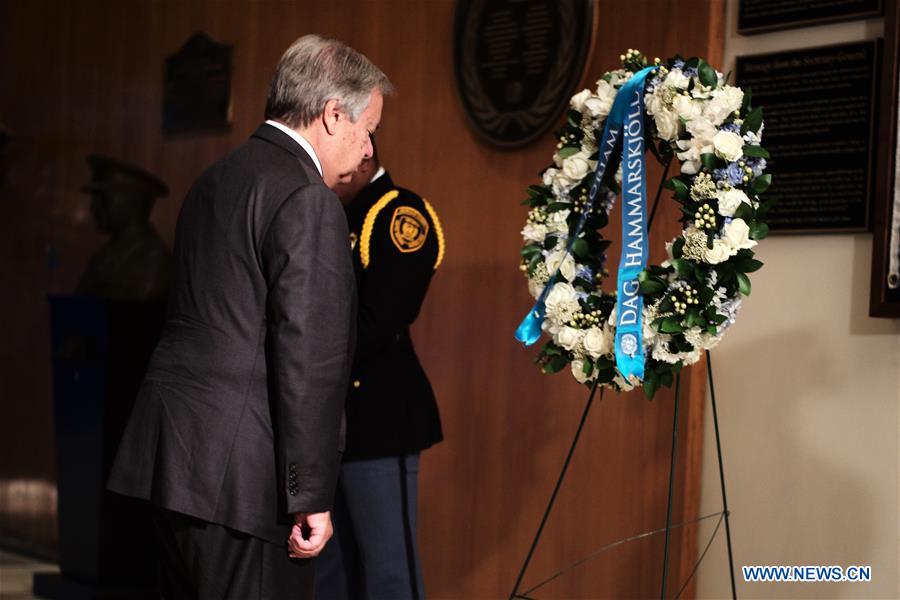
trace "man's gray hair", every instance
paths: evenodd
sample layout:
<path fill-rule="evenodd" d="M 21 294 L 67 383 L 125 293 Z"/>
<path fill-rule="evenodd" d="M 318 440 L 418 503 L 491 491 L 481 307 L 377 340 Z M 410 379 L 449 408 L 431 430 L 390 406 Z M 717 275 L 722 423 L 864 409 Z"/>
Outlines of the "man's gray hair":
<path fill-rule="evenodd" d="M 266 118 L 280 121 L 293 128 L 306 127 L 322 114 L 327 102 L 332 99 L 337 100 L 341 109 L 349 115 L 351 121 L 355 123 L 368 104 L 371 92 L 377 88 L 384 96 L 393 92 L 393 86 L 385 74 L 363 55 L 340 41 L 311 34 L 297 39 L 286 51 L 278 63 L 267 97 Z"/>

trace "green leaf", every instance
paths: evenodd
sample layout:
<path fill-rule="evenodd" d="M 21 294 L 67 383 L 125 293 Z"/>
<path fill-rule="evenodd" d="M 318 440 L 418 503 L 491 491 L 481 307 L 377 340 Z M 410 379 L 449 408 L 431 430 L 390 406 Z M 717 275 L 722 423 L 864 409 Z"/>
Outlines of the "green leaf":
<path fill-rule="evenodd" d="M 694 268 L 693 264 L 687 260 L 678 258 L 672 261 L 672 265 L 679 274 L 685 277 L 688 277 L 693 274 Z"/>
<path fill-rule="evenodd" d="M 527 189 L 528 194 L 532 197 L 542 197 L 550 195 L 549 190 L 543 186 L 539 185 L 530 185 Z"/>
<path fill-rule="evenodd" d="M 673 258 L 678 259 L 683 256 L 683 249 L 685 242 L 684 238 L 680 237 L 674 242 L 672 249 Z"/>
<path fill-rule="evenodd" d="M 701 83 L 705 86 L 713 88 L 717 87 L 718 79 L 716 72 L 709 64 L 704 61 L 700 60 L 698 66 L 698 75 Z"/>
<path fill-rule="evenodd" d="M 539 253 L 532 256 L 530 260 L 527 268 L 527 272 L 530 277 L 534 275 L 534 271 L 537 265 L 542 259 L 542 255 Z"/>
<path fill-rule="evenodd" d="M 673 177 L 664 184 L 666 188 L 673 190 L 675 198 L 679 200 L 687 200 L 690 196 L 689 188 L 677 177 Z"/>
<path fill-rule="evenodd" d="M 579 152 L 581 147 L 571 146 L 566 146 L 558 151 L 559 155 L 563 160 Z"/>
<path fill-rule="evenodd" d="M 525 246 L 520 250 L 520 255 L 527 259 L 529 259 L 535 255 L 541 253 L 541 249 L 539 246 L 532 244 Z"/>
<path fill-rule="evenodd" d="M 737 273 L 736 276 L 738 283 L 740 293 L 745 296 L 749 296 L 751 292 L 751 283 L 749 277 L 743 273 Z"/>
<path fill-rule="evenodd" d="M 585 357 L 583 360 L 582 372 L 586 377 L 590 377 L 593 370 L 593 364 L 589 358 Z"/>
<path fill-rule="evenodd" d="M 645 379 L 643 383 L 643 389 L 644 393 L 648 400 L 652 400 L 659 386 L 658 381 L 654 379 L 654 380 Z"/>
<path fill-rule="evenodd" d="M 580 130 L 582 119 L 582 115 L 578 110 L 570 109 L 567 114 L 567 121 L 569 126 Z"/>
<path fill-rule="evenodd" d="M 718 168 L 719 168 L 725 163 L 713 153 L 703 153 L 700 157 L 702 165 L 707 171 L 711 172 Z"/>
<path fill-rule="evenodd" d="M 561 355 L 553 355 L 544 365 L 542 370 L 546 373 L 554 373 L 558 372 L 564 368 L 569 362 L 567 358 Z"/>
<path fill-rule="evenodd" d="M 742 219 L 746 222 L 753 220 L 753 209 L 751 205 L 745 202 L 741 202 L 737 208 L 734 213 L 733 218 L 738 218 Z"/>
<path fill-rule="evenodd" d="M 666 284 L 657 278 L 649 278 L 640 282 L 640 290 L 643 295 L 652 295 L 657 294 L 663 291 L 667 288 Z"/>
<path fill-rule="evenodd" d="M 682 70 L 686 70 L 695 67 L 699 68 L 699 64 L 701 61 L 701 59 L 697 57 L 692 57 L 687 59 Z"/>
<path fill-rule="evenodd" d="M 744 273 L 750 273 L 754 272 L 758 270 L 763 266 L 763 262 L 753 259 L 740 259 L 735 261 L 735 266 L 738 271 Z"/>
<path fill-rule="evenodd" d="M 771 183 L 772 178 L 771 174 L 766 174 L 761 176 L 754 179 L 751 188 L 754 194 L 759 195 L 765 192 L 769 187 Z"/>
<path fill-rule="evenodd" d="M 590 248 L 588 242 L 583 238 L 578 238 L 573 242 L 572 249 L 572 253 L 579 258 L 583 258 L 587 257 L 590 253 Z"/>
<path fill-rule="evenodd" d="M 750 230 L 749 235 L 751 239 L 756 240 L 761 240 L 766 238 L 769 230 L 768 226 L 764 223 L 756 222 L 751 224 L 749 228 Z"/>
<path fill-rule="evenodd" d="M 682 325 L 676 317 L 665 317 L 660 324 L 660 331 L 664 333 L 682 333 L 685 329 L 683 325 Z"/>
<path fill-rule="evenodd" d="M 749 87 L 745 89 L 741 108 L 740 110 L 741 114 L 746 114 L 751 108 L 752 92 Z"/>
<path fill-rule="evenodd" d="M 712 321 L 715 325 L 720 325 L 726 321 L 728 317 L 716 313 L 708 320 Z"/>
<path fill-rule="evenodd" d="M 763 121 L 763 111 L 762 107 L 758 107 L 751 111 L 745 118 L 741 126 L 741 136 L 749 132 L 757 133 Z"/>
<path fill-rule="evenodd" d="M 747 157 L 764 158 L 770 158 L 769 152 L 761 146 L 755 145 L 744 145 L 742 149 L 743 154 Z"/>
<path fill-rule="evenodd" d="M 558 236 L 547 236 L 544 241 L 543 245 L 543 249 L 548 251 L 554 249 L 558 242 Z"/>
<path fill-rule="evenodd" d="M 570 203 L 560 202 L 553 202 L 546 208 L 550 212 L 555 212 L 568 209 L 571 209 L 572 205 Z"/>

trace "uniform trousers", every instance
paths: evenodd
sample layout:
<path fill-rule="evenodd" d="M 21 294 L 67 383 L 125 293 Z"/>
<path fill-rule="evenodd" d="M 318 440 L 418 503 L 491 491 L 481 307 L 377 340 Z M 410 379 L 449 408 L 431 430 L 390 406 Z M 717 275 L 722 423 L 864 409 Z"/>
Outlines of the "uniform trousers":
<path fill-rule="evenodd" d="M 158 508 L 154 512 L 154 522 L 159 554 L 159 574 L 160 596 L 166 600 L 204 600 L 208 599 L 263 600 L 311 600 L 314 596 L 314 559 L 292 559 L 287 555 L 287 537 L 284 544 L 278 545 L 238 531 L 179 513 Z"/>
<path fill-rule="evenodd" d="M 424 587 L 416 544 L 417 490 L 419 454 L 345 462 L 342 466 L 333 513 L 335 535 L 318 559 L 316 567 L 316 600 L 354 600 L 364 598 L 368 600 L 424 600 Z"/>

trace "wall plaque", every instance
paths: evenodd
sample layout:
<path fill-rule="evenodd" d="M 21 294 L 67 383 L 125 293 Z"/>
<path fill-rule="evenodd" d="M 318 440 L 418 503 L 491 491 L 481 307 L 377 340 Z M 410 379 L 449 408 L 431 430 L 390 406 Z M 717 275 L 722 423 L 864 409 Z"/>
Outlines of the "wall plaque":
<path fill-rule="evenodd" d="M 163 107 L 163 129 L 165 133 L 178 133 L 196 130 L 217 129 L 227 128 L 231 121 L 231 80 L 232 46 L 219 43 L 203 33 L 197 33 L 189 39 L 178 53 L 166 58 Z"/>
<path fill-rule="evenodd" d="M 883 0 L 740 0 L 738 12 L 738 31 L 742 34 L 751 34 L 774 30 L 809 26 L 841 21 L 846 21 L 879 16 L 883 10 Z"/>
<path fill-rule="evenodd" d="M 482 137 L 499 146 L 512 148 L 524 145 L 541 135 L 554 123 L 569 100 L 583 72 L 594 29 L 595 6 L 593 0 L 458 0 L 455 25 L 454 66 L 457 85 L 469 122 Z"/>
<path fill-rule="evenodd" d="M 865 231 L 869 226 L 869 209 L 873 186 L 874 132 L 877 81 L 876 70 L 881 43 L 874 41 L 804 49 L 772 54 L 738 57 L 736 61 L 736 84 L 752 93 L 752 104 L 764 106 L 765 129 L 762 144 L 771 154 L 768 171 L 774 177 L 766 196 L 778 200 L 766 219 L 772 231 Z"/>

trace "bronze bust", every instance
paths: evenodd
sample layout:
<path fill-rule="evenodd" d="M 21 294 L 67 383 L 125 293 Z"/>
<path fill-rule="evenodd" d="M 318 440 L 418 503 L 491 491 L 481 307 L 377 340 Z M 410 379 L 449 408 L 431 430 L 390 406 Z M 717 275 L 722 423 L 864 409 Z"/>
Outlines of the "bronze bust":
<path fill-rule="evenodd" d="M 156 197 L 167 195 L 168 189 L 164 182 L 142 169 L 123 161 L 99 155 L 88 155 L 87 160 L 92 170 L 92 181 L 81 189 L 92 195 L 91 209 L 99 230 L 110 235 L 110 239 L 94 254 L 80 280 L 75 294 L 119 301 L 164 302 L 167 296 L 171 270 L 171 254 L 148 221 Z"/>

